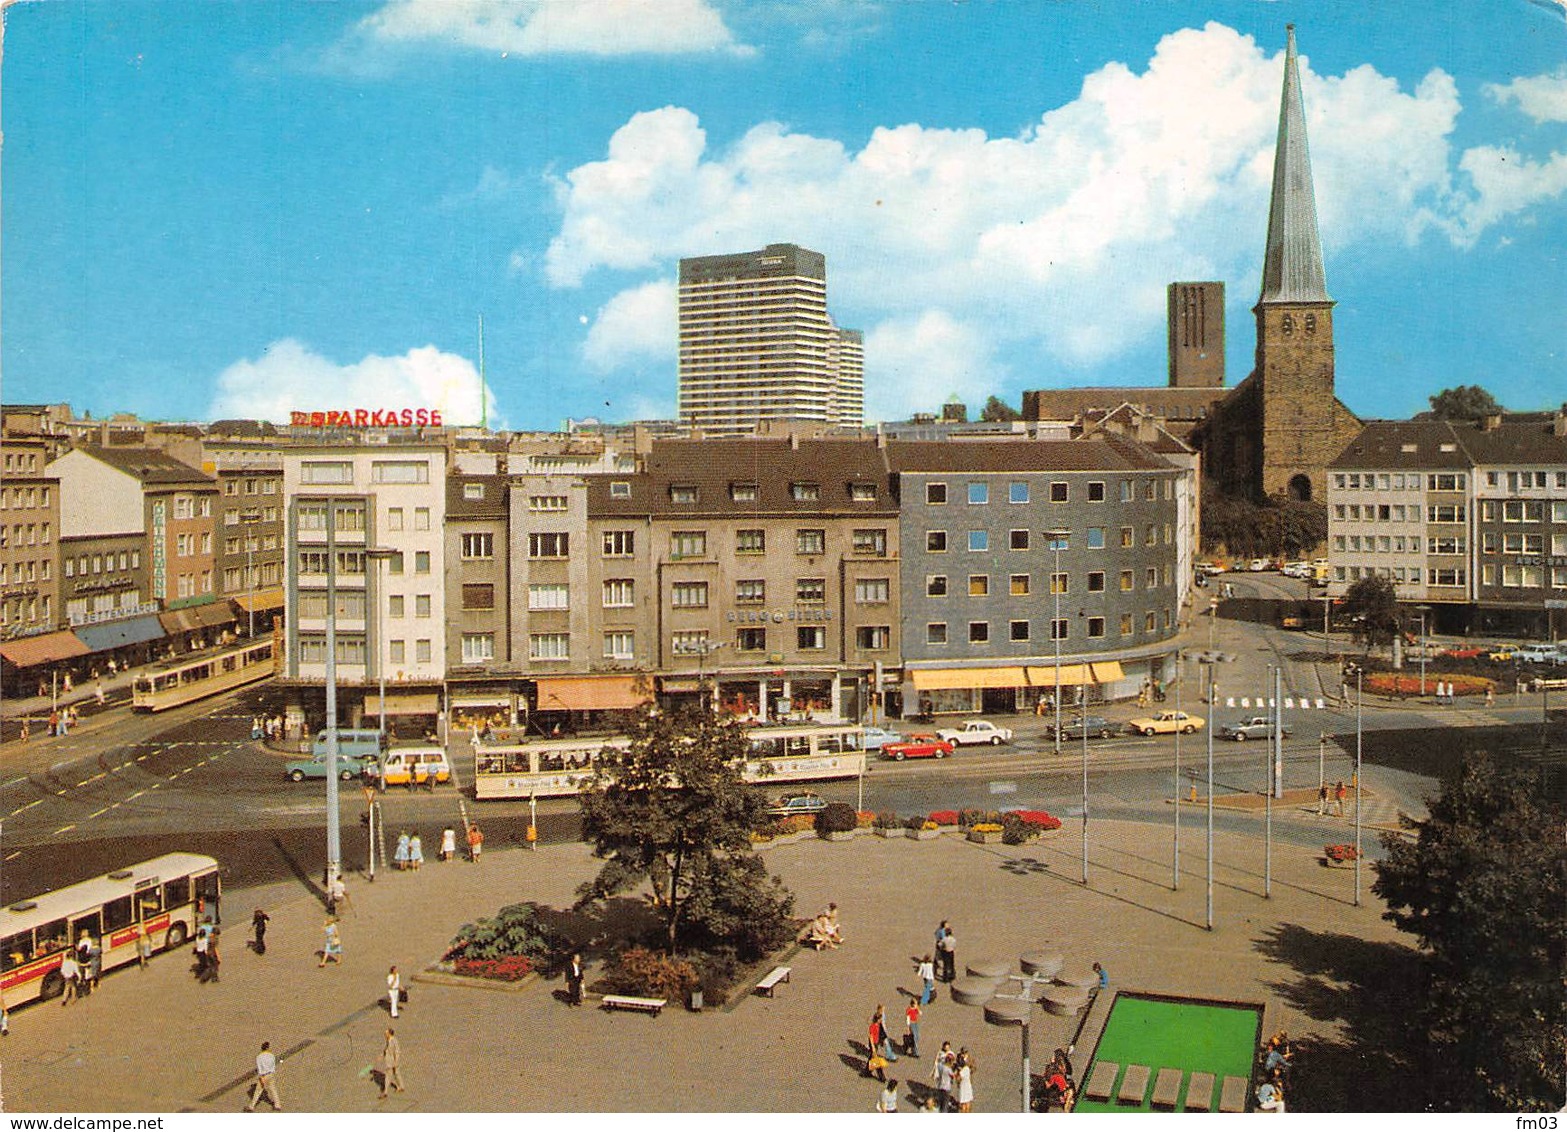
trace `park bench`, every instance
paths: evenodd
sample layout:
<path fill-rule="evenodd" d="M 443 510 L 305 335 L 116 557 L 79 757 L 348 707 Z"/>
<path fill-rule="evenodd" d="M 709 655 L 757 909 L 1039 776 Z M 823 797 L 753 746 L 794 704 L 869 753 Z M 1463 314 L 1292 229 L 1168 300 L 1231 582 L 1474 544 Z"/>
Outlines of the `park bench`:
<path fill-rule="evenodd" d="M 667 1000 L 632 996 L 616 995 L 603 995 L 602 1002 L 603 1008 L 630 1010 L 649 1013 L 657 1016 L 667 1004 Z"/>
<path fill-rule="evenodd" d="M 1184 1109 L 1190 1112 L 1206 1112 L 1211 1111 L 1213 1099 L 1214 1074 L 1206 1072 L 1193 1072 L 1190 1079 Z"/>
<path fill-rule="evenodd" d="M 1098 1061 L 1095 1065 L 1085 1087 L 1084 1094 L 1087 1099 L 1098 1101 L 1108 1101 L 1113 1094 L 1114 1085 L 1120 1067 L 1118 1063 L 1103 1061 Z"/>
<path fill-rule="evenodd" d="M 1167 1067 L 1159 1069 L 1156 1076 L 1151 1103 L 1153 1107 L 1173 1110 L 1178 1102 L 1181 1083 L 1184 1075 L 1182 1070 Z"/>
<path fill-rule="evenodd" d="M 1220 1113 L 1237 1113 L 1245 1111 L 1247 1095 L 1247 1079 L 1235 1076 L 1226 1076 L 1223 1080 L 1219 1108 Z"/>
<path fill-rule="evenodd" d="M 1137 1106 L 1142 1104 L 1148 1087 L 1150 1068 L 1142 1065 L 1132 1065 L 1127 1067 L 1116 1099 L 1121 1103 Z"/>
<path fill-rule="evenodd" d="M 768 997 L 773 997 L 776 986 L 780 983 L 787 983 L 791 981 L 792 968 L 780 965 L 773 968 L 768 974 L 758 981 L 755 988 L 757 993 L 764 994 Z"/>

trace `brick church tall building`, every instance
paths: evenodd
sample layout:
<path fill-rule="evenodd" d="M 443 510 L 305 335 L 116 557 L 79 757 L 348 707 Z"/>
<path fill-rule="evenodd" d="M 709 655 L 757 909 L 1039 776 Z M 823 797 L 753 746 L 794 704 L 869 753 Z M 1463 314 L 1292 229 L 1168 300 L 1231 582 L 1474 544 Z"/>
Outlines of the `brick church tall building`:
<path fill-rule="evenodd" d="M 1217 405 L 1195 435 L 1203 453 L 1205 473 L 1232 496 L 1275 496 L 1321 501 L 1325 496 L 1325 467 L 1358 433 L 1362 424 L 1335 396 L 1334 303 L 1327 291 L 1316 214 L 1294 32 L 1290 24 L 1261 293 L 1253 312 L 1258 322 L 1254 371 Z"/>

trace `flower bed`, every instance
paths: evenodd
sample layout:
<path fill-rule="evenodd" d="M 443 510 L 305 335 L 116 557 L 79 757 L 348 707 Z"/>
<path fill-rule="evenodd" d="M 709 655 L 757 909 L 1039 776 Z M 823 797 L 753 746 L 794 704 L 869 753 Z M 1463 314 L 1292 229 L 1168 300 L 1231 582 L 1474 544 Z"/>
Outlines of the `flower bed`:
<path fill-rule="evenodd" d="M 1421 679 L 1419 673 L 1397 672 L 1373 672 L 1364 677 L 1364 690 L 1378 695 L 1404 697 L 1421 696 Z M 1445 673 L 1434 674 L 1428 673 L 1425 681 L 1426 695 L 1434 695 L 1437 681 L 1453 686 L 1455 695 L 1482 695 L 1495 687 L 1495 682 L 1483 676 Z"/>
<path fill-rule="evenodd" d="M 1026 825 L 1037 825 L 1044 831 L 1051 831 L 1061 828 L 1062 822 L 1057 818 L 1045 811 L 1021 810 L 1011 812 Z"/>
<path fill-rule="evenodd" d="M 453 965 L 453 973 L 459 976 L 513 982 L 520 980 L 532 971 L 532 964 L 526 956 L 512 955 L 493 959 L 456 958 Z"/>
<path fill-rule="evenodd" d="M 939 827 L 950 827 L 959 825 L 959 813 L 955 810 L 932 811 L 927 819 Z"/>
<path fill-rule="evenodd" d="M 1362 855 L 1353 844 L 1334 844 L 1324 846 L 1324 863 L 1331 867 L 1337 865 L 1352 864 Z"/>

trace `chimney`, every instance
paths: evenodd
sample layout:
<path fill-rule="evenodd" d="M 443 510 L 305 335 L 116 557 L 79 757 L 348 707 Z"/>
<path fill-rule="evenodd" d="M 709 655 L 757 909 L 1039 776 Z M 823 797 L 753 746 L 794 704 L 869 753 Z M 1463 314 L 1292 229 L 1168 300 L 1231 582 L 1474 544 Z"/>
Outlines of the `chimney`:
<path fill-rule="evenodd" d="M 1500 428 L 1502 421 L 1502 416 L 1500 413 L 1486 414 L 1480 422 L 1480 430 L 1484 432 L 1492 432 L 1496 431 Z"/>
<path fill-rule="evenodd" d="M 1552 424 L 1552 433 L 1556 438 L 1567 437 L 1567 402 L 1563 404 L 1554 414 Z"/>

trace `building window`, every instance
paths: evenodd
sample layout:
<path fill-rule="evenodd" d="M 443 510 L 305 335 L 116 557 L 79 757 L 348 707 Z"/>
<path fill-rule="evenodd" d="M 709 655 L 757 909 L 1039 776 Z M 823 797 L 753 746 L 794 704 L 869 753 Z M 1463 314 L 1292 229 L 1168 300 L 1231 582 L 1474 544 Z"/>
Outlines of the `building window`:
<path fill-rule="evenodd" d="M 877 497 L 877 485 L 865 483 L 851 483 L 850 488 L 850 497 L 852 502 L 874 502 Z"/>
<path fill-rule="evenodd" d="M 1144 622 L 1144 631 L 1151 633 L 1157 631 L 1157 616 L 1155 612 L 1150 611 L 1145 613 Z"/>
<path fill-rule="evenodd" d="M 634 632 L 627 630 L 605 631 L 603 635 L 603 655 L 608 658 L 629 660 L 634 658 Z"/>
<path fill-rule="evenodd" d="M 608 579 L 603 582 L 602 591 L 602 605 L 606 608 L 625 608 L 634 606 L 634 579 Z"/>
<path fill-rule="evenodd" d="M 569 532 L 534 532 L 529 534 L 529 557 L 533 559 L 566 558 L 569 554 Z"/>
<path fill-rule="evenodd" d="M 1105 573 L 1102 571 L 1090 571 L 1087 575 L 1087 592 L 1104 592 L 1105 588 Z"/>
<path fill-rule="evenodd" d="M 1087 618 L 1087 636 L 1091 639 L 1097 639 L 1104 638 L 1106 634 L 1106 625 L 1105 618 L 1097 616 Z"/>
<path fill-rule="evenodd" d="M 852 532 L 852 547 L 854 553 L 868 556 L 885 557 L 887 548 L 886 529 L 857 529 Z"/>
<path fill-rule="evenodd" d="M 820 489 L 819 484 L 811 482 L 793 482 L 791 486 L 791 498 L 796 501 L 805 502 L 811 502 L 818 501 L 820 497 Z"/>
<path fill-rule="evenodd" d="M 1153 501 L 1157 499 L 1157 481 L 1150 479 L 1145 481 L 1144 490 L 1144 497 L 1145 501 Z"/>
<path fill-rule="evenodd" d="M 431 570 L 431 554 L 427 551 L 415 551 L 415 557 L 414 570 L 415 574 L 429 574 Z M 565 535 L 561 535 L 560 538 L 564 539 Z"/>
<path fill-rule="evenodd" d="M 376 483 L 403 484 L 421 484 L 429 482 L 429 464 L 423 461 L 387 461 L 377 460 L 372 463 L 372 481 Z M 346 479 L 336 482 L 351 482 Z"/>
<path fill-rule="evenodd" d="M 462 535 L 461 539 L 462 557 L 466 559 L 489 559 L 493 557 L 493 534 L 488 532 L 469 532 Z"/>
<path fill-rule="evenodd" d="M 988 482 L 970 482 L 967 487 L 968 504 L 979 505 L 988 504 Z"/>
<path fill-rule="evenodd" d="M 668 490 L 671 502 L 677 504 L 696 504 L 698 500 L 698 488 L 692 485 L 671 485 Z"/>
<path fill-rule="evenodd" d="M 926 576 L 927 596 L 939 597 L 947 595 L 947 576 L 938 574 Z"/>
<path fill-rule="evenodd" d="M 742 529 L 736 531 L 736 554 L 765 554 L 765 531 L 761 529 Z"/>
<path fill-rule="evenodd" d="M 564 660 L 569 659 L 570 634 L 566 633 L 536 633 L 529 636 L 529 656 L 531 660 Z"/>
<path fill-rule="evenodd" d="M 868 651 L 885 650 L 890 646 L 890 626 L 859 626 L 856 631 L 856 644 L 859 649 Z"/>
<path fill-rule="evenodd" d="M 826 631 L 824 626 L 797 626 L 797 649 L 804 651 L 813 651 L 826 649 Z"/>
<path fill-rule="evenodd" d="M 938 482 L 931 482 L 926 484 L 926 501 L 928 505 L 943 505 L 947 503 L 947 484 Z"/>
<path fill-rule="evenodd" d="M 431 514 L 429 507 L 416 507 L 414 510 L 414 530 L 429 530 Z"/>
<path fill-rule="evenodd" d="M 1064 503 L 1069 501 L 1069 486 L 1067 482 L 1061 481 L 1054 481 L 1050 483 L 1050 501 L 1054 503 Z"/>
<path fill-rule="evenodd" d="M 989 623 L 985 621 L 971 621 L 969 625 L 969 643 L 986 643 L 989 639 Z"/>
<path fill-rule="evenodd" d="M 766 589 L 765 580 L 757 579 L 750 579 L 736 581 L 735 600 L 736 604 L 748 604 L 752 605 L 765 603 L 766 597 Z"/>
<path fill-rule="evenodd" d="M 312 595 L 300 594 L 300 614 L 304 617 L 320 617 L 325 615 L 324 595 Z M 399 620 L 405 616 L 405 595 L 388 595 L 388 617 Z M 321 602 L 319 612 L 313 609 L 314 603 L 307 600 L 319 596 Z M 493 587 L 485 587 L 492 590 L 491 602 L 493 606 Z"/>
<path fill-rule="evenodd" d="M 796 580 L 796 588 L 795 599 L 797 603 L 806 604 L 822 604 L 826 601 L 825 587 L 826 583 L 824 578 L 801 578 Z"/>
<path fill-rule="evenodd" d="M 1025 551 L 1030 549 L 1030 531 L 1026 529 L 1014 529 L 1009 532 L 1009 545 L 1011 550 L 1018 551 Z"/>
<path fill-rule="evenodd" d="M 463 483 L 463 498 L 467 501 L 483 501 L 485 494 L 484 484 L 476 482 Z"/>
<path fill-rule="evenodd" d="M 671 558 L 676 559 L 698 558 L 706 555 L 706 531 L 674 531 L 671 535 Z"/>
<path fill-rule="evenodd" d="M 495 608 L 494 585 L 487 583 L 463 583 L 461 592 L 463 608 L 467 610 L 486 610 Z M 400 604 L 397 615 L 401 615 L 401 597 L 392 599 Z"/>
<path fill-rule="evenodd" d="M 603 557 L 629 557 L 634 554 L 635 532 L 631 530 L 613 530 L 603 532 L 602 539 L 602 551 Z"/>
<path fill-rule="evenodd" d="M 1134 588 L 1134 575 L 1132 570 L 1121 570 L 1119 577 L 1119 587 L 1121 592 L 1132 592 Z"/>
<path fill-rule="evenodd" d="M 796 533 L 796 553 L 803 555 L 819 555 L 825 553 L 825 529 L 798 529 Z"/>
<path fill-rule="evenodd" d="M 944 553 L 947 549 L 947 533 L 943 531 L 927 531 L 927 552 L 934 553 Z"/>
<path fill-rule="evenodd" d="M 708 583 L 703 581 L 674 582 L 671 587 L 671 605 L 676 608 L 705 608 L 708 604 Z"/>
<path fill-rule="evenodd" d="M 1010 595 L 1016 597 L 1029 595 L 1031 586 L 1031 575 L 1024 573 L 1010 575 L 1009 590 Z"/>
<path fill-rule="evenodd" d="M 1087 484 L 1087 498 L 1089 502 L 1102 502 L 1106 499 L 1105 488 L 1105 483 L 1102 481 L 1089 481 Z"/>
<path fill-rule="evenodd" d="M 705 630 L 690 630 L 673 632 L 671 640 L 672 652 L 679 656 L 704 655 L 709 651 L 709 632 Z"/>
<path fill-rule="evenodd" d="M 561 610 L 569 608 L 569 588 L 568 584 L 550 583 L 529 584 L 528 597 L 528 609 L 533 610 Z"/>
<path fill-rule="evenodd" d="M 890 579 L 882 578 L 862 578 L 855 581 L 855 601 L 860 604 L 884 604 L 889 601 L 890 591 Z"/>
<path fill-rule="evenodd" d="M 461 637 L 461 655 L 463 664 L 478 664 L 494 660 L 494 633 L 464 633 Z"/>
<path fill-rule="evenodd" d="M 1120 544 L 1121 548 L 1130 548 L 1134 546 L 1134 528 L 1130 526 L 1124 526 L 1120 528 Z"/>
<path fill-rule="evenodd" d="M 928 644 L 946 644 L 948 639 L 946 622 L 934 622 L 926 624 L 926 639 Z"/>
<path fill-rule="evenodd" d="M 1145 531 L 1145 546 L 1151 547 L 1157 545 L 1158 539 L 1158 528 L 1153 524 L 1147 524 Z"/>
<path fill-rule="evenodd" d="M 1118 630 L 1121 635 L 1126 636 L 1132 635 L 1134 631 L 1134 623 L 1132 614 L 1126 613 L 1120 615 Z"/>
<path fill-rule="evenodd" d="M 528 498 L 528 508 L 530 512 L 561 512 L 569 510 L 569 497 L 565 495 L 535 495 Z"/>
<path fill-rule="evenodd" d="M 404 572 L 404 554 L 400 551 L 394 551 L 386 558 L 388 573 L 392 575 L 402 575 Z"/>
<path fill-rule="evenodd" d="M 754 483 L 735 483 L 730 486 L 731 498 L 733 502 L 742 503 L 755 503 L 758 499 L 758 485 Z"/>
<path fill-rule="evenodd" d="M 1024 642 L 1030 640 L 1030 622 L 1026 620 L 1011 620 L 1009 624 L 1009 640 L 1016 642 Z"/>
<path fill-rule="evenodd" d="M 415 595 L 415 617 L 428 619 L 431 615 L 432 609 L 431 595 L 425 594 Z"/>
<path fill-rule="evenodd" d="M 1028 482 L 1022 481 L 1013 481 L 1009 483 L 1008 496 L 1009 503 L 1016 504 L 1025 504 L 1029 502 L 1030 495 Z"/>
<path fill-rule="evenodd" d="M 1159 584 L 1159 573 L 1157 567 L 1148 567 L 1145 572 L 1145 588 L 1150 589 L 1157 588 Z"/>
<path fill-rule="evenodd" d="M 988 581 L 988 575 L 984 574 L 969 575 L 968 582 L 968 592 L 970 597 L 980 597 L 987 596 L 989 592 Z"/>
<path fill-rule="evenodd" d="M 737 631 L 736 648 L 740 651 L 766 651 L 766 632 L 764 628 L 757 627 L 755 628 L 742 628 Z"/>
<path fill-rule="evenodd" d="M 988 532 L 983 530 L 970 530 L 968 534 L 968 551 L 973 552 L 983 552 L 988 551 Z"/>
<path fill-rule="evenodd" d="M 610 485 L 610 496 L 614 499 L 627 499 L 631 497 L 631 484 L 627 481 L 612 481 Z"/>

